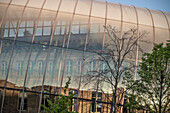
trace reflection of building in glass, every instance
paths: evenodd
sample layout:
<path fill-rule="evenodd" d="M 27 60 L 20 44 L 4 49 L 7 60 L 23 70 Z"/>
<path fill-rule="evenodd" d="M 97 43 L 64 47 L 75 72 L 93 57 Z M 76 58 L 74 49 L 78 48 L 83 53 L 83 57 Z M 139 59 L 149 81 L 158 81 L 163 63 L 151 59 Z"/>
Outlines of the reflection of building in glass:
<path fill-rule="evenodd" d="M 94 83 L 86 85 L 82 81 L 84 75 L 95 69 L 101 69 L 101 71 L 107 69 L 107 65 L 102 62 L 95 62 L 96 55 L 93 51 L 97 51 L 103 49 L 103 47 L 109 43 L 109 38 L 106 31 L 103 26 L 107 26 L 110 25 L 116 28 L 120 33 L 120 34 L 132 28 L 138 29 L 139 33 L 146 31 L 148 36 L 142 38 L 147 42 L 147 44 L 141 40 L 139 42 L 144 52 L 151 52 L 154 43 L 166 42 L 166 40 L 170 39 L 170 13 L 129 6 L 94 0 L 26 0 L 0 0 L 0 77 L 0 87 L 1 85 L 0 99 L 1 111 L 14 111 L 5 106 L 10 106 L 11 109 L 19 110 L 21 108 L 27 112 L 32 111 L 37 112 L 40 105 L 40 99 L 42 103 L 46 103 L 46 97 L 52 98 L 61 92 L 56 90 L 64 87 L 68 76 L 71 76 L 71 82 L 70 89 L 73 89 L 71 93 L 79 91 L 79 97 L 83 99 L 78 99 L 78 111 L 81 112 L 85 111 L 92 112 L 92 111 L 97 112 L 109 112 L 109 102 L 106 98 L 111 95 L 112 90 L 109 84 L 102 82 L 99 84 L 104 92 L 99 91 L 96 94 L 96 84 Z M 140 62 L 142 54 L 141 52 L 135 52 L 132 62 L 136 64 Z M 48 96 L 39 97 L 41 92 L 49 92 Z M 91 100 L 101 100 L 106 103 L 95 102 Z M 25 89 L 24 96 L 20 97 L 23 89 Z M 24 104 L 15 104 L 21 102 L 23 99 Z M 77 100 L 75 99 L 72 101 L 77 104 Z M 6 90 L 6 95 L 2 92 Z M 12 97 L 15 101 L 10 101 Z M 73 105 L 73 110 L 77 109 Z M 48 90 L 47 86 L 52 88 Z M 123 110 L 121 106 L 120 111 Z M 88 100 L 82 100 L 84 99 L 90 99 Z M 44 87 L 45 91 L 42 90 Z"/>

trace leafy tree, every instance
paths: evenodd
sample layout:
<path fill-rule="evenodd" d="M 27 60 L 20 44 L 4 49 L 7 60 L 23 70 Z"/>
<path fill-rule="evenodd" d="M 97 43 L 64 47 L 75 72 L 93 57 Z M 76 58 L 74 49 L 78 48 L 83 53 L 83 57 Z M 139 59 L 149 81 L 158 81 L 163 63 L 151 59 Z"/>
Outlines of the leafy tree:
<path fill-rule="evenodd" d="M 50 100 L 49 99 L 47 100 L 49 107 L 48 107 L 44 105 L 41 106 L 44 108 L 44 111 L 42 112 L 47 113 L 76 113 L 68 110 L 72 109 L 71 108 L 73 104 L 71 101 L 73 98 L 74 94 L 75 95 L 74 93 L 68 96 L 61 95 L 61 97 L 57 96 L 59 97 L 54 98 L 54 102 L 53 102 Z M 64 90 L 64 94 L 66 94 L 66 91 L 69 86 L 71 79 L 72 78 L 68 77 L 68 81 L 66 83 Z"/>
<path fill-rule="evenodd" d="M 145 53 L 142 58 L 142 62 L 140 63 L 140 67 L 138 72 L 140 79 L 141 80 L 134 81 L 130 78 L 126 78 L 128 77 L 127 75 L 125 79 L 124 77 L 125 82 L 128 82 L 125 85 L 127 88 L 131 86 L 131 85 L 135 83 L 128 93 L 128 97 L 133 97 L 129 95 L 132 94 L 133 94 L 134 99 L 136 99 L 137 103 L 133 104 L 131 100 L 128 98 L 131 105 L 133 105 L 133 109 L 135 104 L 138 105 L 139 109 L 143 109 L 144 108 L 148 110 L 149 112 L 154 113 L 166 113 L 170 112 L 170 66 L 170 43 L 168 42 L 164 48 L 163 44 L 155 45 L 152 51 L 152 53 Z"/>

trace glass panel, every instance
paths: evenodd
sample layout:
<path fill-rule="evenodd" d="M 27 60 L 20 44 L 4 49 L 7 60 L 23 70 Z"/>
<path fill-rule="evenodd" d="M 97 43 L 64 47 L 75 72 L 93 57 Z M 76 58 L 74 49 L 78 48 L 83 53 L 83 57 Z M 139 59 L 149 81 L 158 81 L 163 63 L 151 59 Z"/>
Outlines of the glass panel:
<path fill-rule="evenodd" d="M 147 9 L 143 8 L 137 8 L 136 6 L 136 9 L 137 11 L 139 24 L 148 25 L 152 26 L 152 23 L 151 16 Z"/>
<path fill-rule="evenodd" d="M 130 6 L 128 6 L 122 5 L 123 17 L 123 21 L 135 23 L 137 23 L 136 15 L 134 7 Z"/>
<path fill-rule="evenodd" d="M 80 89 L 83 90 L 89 91 L 91 90 L 95 90 L 97 88 L 97 84 L 95 83 L 97 83 L 97 79 L 95 79 L 96 75 L 96 71 L 98 71 L 99 67 L 99 61 L 97 61 L 98 56 L 94 53 L 90 52 L 86 52 L 86 55 L 84 59 L 85 59 L 83 73 L 82 81 Z M 94 77 L 91 76 L 95 75 L 94 76 Z"/>
<path fill-rule="evenodd" d="M 139 60 L 141 61 L 142 54 L 145 53 L 150 53 L 152 51 L 153 45 L 153 27 L 141 26 L 140 24 L 139 28 L 139 32 L 140 34 L 145 33 L 147 33 L 144 37 L 143 36 L 139 42 L 140 47 L 142 51 L 139 51 Z"/>
<path fill-rule="evenodd" d="M 20 5 L 21 5 L 25 6 L 27 1 L 29 0 L 12 0 L 11 4 Z"/>
<path fill-rule="evenodd" d="M 23 15 L 22 22 L 20 23 L 24 23 L 25 21 L 25 27 L 27 28 L 20 30 L 21 28 L 21 27 L 20 25 L 19 31 L 21 31 L 23 32 L 19 32 L 18 35 L 19 36 L 21 37 L 16 39 L 20 41 L 32 42 L 30 41 L 32 41 L 33 31 L 36 23 L 35 23 L 38 17 L 40 10 L 41 9 L 27 8 L 26 6 L 26 8 Z"/>
<path fill-rule="evenodd" d="M 106 6 L 105 2 L 101 2 L 97 1 L 99 2 L 95 1 L 94 0 L 92 7 L 92 14 L 91 15 L 93 16 L 105 18 Z"/>
<path fill-rule="evenodd" d="M 7 7 L 8 6 L 4 4 L 0 4 L 0 10 L 1 8 L 0 13 L 0 23 L 5 14 L 5 11 Z"/>
<path fill-rule="evenodd" d="M 7 70 L 10 59 L 12 47 L 13 41 L 7 40 L 1 40 L 0 38 L 0 69 L 1 67 L 0 72 L 0 80 L 2 81 L 1 84 L 2 82 L 1 86 L 4 87 L 5 80 L 6 78 Z"/>
<path fill-rule="evenodd" d="M 7 16 L 6 20 L 12 19 L 10 20 L 16 21 L 18 19 L 19 20 L 23 11 L 23 7 L 17 6 L 11 6 L 13 5 L 9 6 L 7 14 Z"/>
<path fill-rule="evenodd" d="M 108 7 L 107 16 L 108 19 L 121 20 L 121 14 L 120 5 L 119 4 L 109 3 L 108 2 L 108 6 L 106 7 Z"/>
<path fill-rule="evenodd" d="M 38 27 L 42 27 L 43 26 L 43 22 L 44 21 L 40 20 L 38 22 Z"/>
<path fill-rule="evenodd" d="M 169 41 L 169 36 L 170 38 L 169 34 L 169 30 L 167 29 L 168 30 L 162 29 L 155 28 L 155 43 L 159 44 L 160 43 L 164 43 L 165 46 L 168 39 Z"/>
<path fill-rule="evenodd" d="M 76 0 L 63 0 L 61 4 L 60 11 L 73 13 L 73 12 L 75 6 Z"/>
<path fill-rule="evenodd" d="M 87 49 L 90 50 L 100 50 L 102 49 L 103 39 L 103 35 L 104 31 L 103 26 L 105 25 L 104 20 L 105 19 L 91 18 L 90 25 L 90 33 L 89 35 Z"/>
<path fill-rule="evenodd" d="M 159 11 L 156 11 L 150 10 L 152 14 L 153 18 L 154 24 L 155 27 L 166 28 L 168 28 L 167 22 L 164 15 Z"/>
<path fill-rule="evenodd" d="M 36 30 L 36 32 L 35 36 L 42 36 L 42 27 L 38 27 Z M 39 39 L 35 38 L 38 39 L 34 41 L 36 41 Z M 41 40 L 40 39 L 40 41 L 41 41 Z"/>
<path fill-rule="evenodd" d="M 27 27 L 34 27 L 34 21 L 33 20 L 31 21 L 27 21 Z"/>
<path fill-rule="evenodd" d="M 12 0 L 0 0 L 1 3 L 7 3 L 7 4 Z"/>
<path fill-rule="evenodd" d="M 58 6 L 60 2 L 60 0 L 47 0 L 43 8 L 45 9 L 56 10 L 58 9 Z"/>
<path fill-rule="evenodd" d="M 115 21 L 107 20 L 107 25 L 105 26 L 109 27 L 110 25 L 111 28 L 116 30 L 118 32 L 116 33 L 119 38 L 120 36 L 120 34 L 121 30 L 120 32 L 121 22 Z M 111 34 L 109 37 L 108 32 L 109 29 L 106 28 L 106 33 L 105 38 L 104 49 L 115 48 L 114 46 L 113 48 L 113 41 L 112 40 L 114 37 L 113 38 Z"/>
<path fill-rule="evenodd" d="M 39 8 L 41 8 L 44 1 L 45 0 L 29 0 L 28 5 L 27 6 Z"/>
<path fill-rule="evenodd" d="M 21 27 L 26 27 L 25 24 L 26 26 L 26 22 L 25 21 L 21 21 L 20 26 Z"/>
<path fill-rule="evenodd" d="M 51 21 L 47 21 L 49 20 L 45 21 L 44 22 L 44 26 L 51 26 Z"/>
<path fill-rule="evenodd" d="M 6 19 L 6 23 L 5 27 L 9 29 L 7 30 L 8 29 L 5 29 L 5 33 L 4 36 L 9 39 L 13 39 L 15 37 L 17 29 L 18 22 L 22 15 L 21 15 L 23 11 L 23 7 L 14 6 L 10 6 L 8 10 Z M 2 25 L 3 27 L 5 23 L 3 23 Z M 8 35 L 6 34 L 7 32 L 8 31 Z"/>
<path fill-rule="evenodd" d="M 19 29 L 18 34 L 19 37 L 24 36 L 25 29 Z"/>
<path fill-rule="evenodd" d="M 71 21 L 70 23 L 72 16 L 72 14 L 60 13 L 58 13 L 58 15 L 57 19 L 58 23 L 56 25 L 57 29 L 61 28 L 60 29 L 61 35 L 57 36 L 54 36 L 53 40 L 53 44 L 56 46 L 61 47 L 67 47 L 68 37 L 69 32 L 69 28 Z M 56 31 L 55 34 L 57 33 Z"/>
<path fill-rule="evenodd" d="M 51 33 L 51 22 L 54 21 L 56 13 L 56 12 L 46 10 L 42 10 L 41 14 L 39 19 L 38 26 L 42 26 L 43 27 L 38 27 L 36 31 L 35 43 L 48 44 L 49 44 L 49 43 L 51 36 L 50 37 Z M 44 35 L 46 36 L 43 37 L 39 37 L 43 35 Z"/>
<path fill-rule="evenodd" d="M 84 16 L 80 16 L 76 15 L 75 14 L 74 19 L 72 26 L 72 29 L 71 34 L 72 32 L 69 46 L 69 48 L 84 50 L 84 48 L 86 37 L 87 32 L 88 28 L 88 17 Z"/>
<path fill-rule="evenodd" d="M 89 15 L 90 11 L 90 5 L 91 7 L 90 3 L 91 5 L 91 0 L 78 0 L 78 2 L 75 13 L 80 14 Z"/>
<path fill-rule="evenodd" d="M 166 12 L 164 12 L 167 18 L 169 25 L 170 27 L 170 13 Z"/>
<path fill-rule="evenodd" d="M 131 40 L 130 42 L 131 46 L 133 41 L 135 41 L 130 39 L 130 38 L 134 36 L 135 37 L 137 37 L 137 31 L 133 34 L 131 31 L 131 29 L 135 29 L 136 30 L 137 29 L 137 25 L 136 24 L 132 24 L 126 23 L 124 21 L 123 26 L 122 33 L 122 37 L 125 38 L 123 45 L 122 51 L 123 50 L 122 54 L 124 54 L 125 51 L 128 47 L 129 49 L 128 43 L 129 39 Z M 134 61 L 135 61 L 137 52 L 136 51 L 137 47 L 136 49 L 136 46 L 133 46 L 134 47 L 130 50 L 132 51 L 127 54 L 125 59 L 127 59 L 131 61 L 131 60 Z"/>
<path fill-rule="evenodd" d="M 16 42 L 14 47 L 14 51 L 11 63 L 9 72 L 8 81 L 9 82 L 13 84 L 18 87 L 22 87 L 24 83 L 24 80 L 27 66 L 28 56 L 28 52 L 30 49 L 30 45 L 29 43 L 17 42 Z"/>
<path fill-rule="evenodd" d="M 29 65 L 30 70 L 29 68 L 30 71 L 27 76 L 26 87 L 26 88 L 30 88 L 33 89 L 32 87 L 38 88 L 38 87 L 41 88 L 42 84 L 43 77 L 45 66 L 47 51 L 48 46 L 33 44 L 32 47 L 33 45 L 32 49 L 33 47 L 31 55 L 30 60 L 31 63 L 29 64 L 30 66 Z M 39 89 L 37 90 L 40 91 Z M 29 51 L 28 53 L 30 53 Z M 30 64 L 32 63 L 32 65 Z"/>
<path fill-rule="evenodd" d="M 43 31 L 43 35 L 50 35 L 51 33 L 51 27 L 44 27 Z M 49 37 L 50 39 L 50 36 Z M 48 39 L 48 41 L 49 41 L 49 40 Z"/>

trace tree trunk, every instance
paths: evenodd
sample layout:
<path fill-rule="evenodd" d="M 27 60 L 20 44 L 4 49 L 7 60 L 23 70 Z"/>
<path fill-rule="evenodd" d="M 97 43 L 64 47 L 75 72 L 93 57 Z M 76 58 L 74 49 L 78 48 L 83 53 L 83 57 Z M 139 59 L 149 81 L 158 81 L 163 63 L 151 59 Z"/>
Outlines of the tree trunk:
<path fill-rule="evenodd" d="M 162 95 L 163 85 L 162 87 L 163 83 L 163 79 L 164 79 L 161 71 L 161 77 L 160 86 L 160 90 L 159 103 L 159 113 L 161 113 L 162 105 Z"/>
<path fill-rule="evenodd" d="M 114 107 L 114 113 L 116 113 L 116 106 L 117 108 L 116 104 L 117 92 L 117 80 L 114 82 L 116 82 L 115 85 L 115 90 L 113 92 L 112 102 L 111 109 L 110 113 L 113 113 L 113 105 Z"/>

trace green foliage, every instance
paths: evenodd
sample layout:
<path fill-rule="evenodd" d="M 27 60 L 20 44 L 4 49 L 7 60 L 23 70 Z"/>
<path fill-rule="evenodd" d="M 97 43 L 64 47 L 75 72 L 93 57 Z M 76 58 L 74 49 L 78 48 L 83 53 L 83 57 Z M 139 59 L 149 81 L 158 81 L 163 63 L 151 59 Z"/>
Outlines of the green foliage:
<path fill-rule="evenodd" d="M 170 112 L 170 86 L 170 43 L 168 42 L 164 48 L 163 44 L 155 45 L 152 51 L 152 53 L 145 53 L 142 58 L 142 62 L 140 63 L 140 67 L 138 73 L 140 80 L 136 81 L 134 81 L 131 74 L 129 73 L 128 72 L 126 77 L 124 77 L 124 82 L 123 82 L 126 87 L 127 88 L 131 87 L 127 93 L 126 97 L 129 102 L 127 106 L 133 111 L 135 111 L 133 109 L 139 110 L 140 109 L 147 109 L 149 112 L 154 113 L 163 113 Z M 138 106 L 137 107 L 137 108 L 134 107 Z"/>
<path fill-rule="evenodd" d="M 130 113 L 136 113 L 134 112 L 141 110 L 139 109 L 143 109 L 142 108 L 141 104 L 140 106 L 141 100 L 138 95 L 135 91 L 138 90 L 137 87 L 136 87 L 139 81 L 138 80 L 134 81 L 133 76 L 130 72 L 126 72 L 124 78 L 123 76 L 123 80 L 122 85 L 123 83 L 125 87 L 127 91 L 126 91 L 125 95 L 125 99 L 127 100 L 124 104 L 127 109 L 129 112 Z"/>
<path fill-rule="evenodd" d="M 68 96 L 61 95 L 59 98 L 59 96 L 55 98 L 54 97 L 54 102 L 53 102 L 50 100 L 49 99 L 47 100 L 48 104 L 49 107 L 45 106 L 46 105 L 41 105 L 44 109 L 43 113 L 74 113 L 76 112 L 69 111 L 73 105 L 73 103 L 71 101 L 73 98 L 75 94 L 74 93 Z M 68 81 L 67 81 L 65 86 L 64 89 L 64 94 L 66 94 L 66 91 L 69 86 L 71 79 L 72 78 L 68 77 Z"/>

